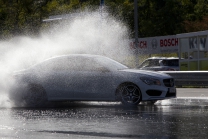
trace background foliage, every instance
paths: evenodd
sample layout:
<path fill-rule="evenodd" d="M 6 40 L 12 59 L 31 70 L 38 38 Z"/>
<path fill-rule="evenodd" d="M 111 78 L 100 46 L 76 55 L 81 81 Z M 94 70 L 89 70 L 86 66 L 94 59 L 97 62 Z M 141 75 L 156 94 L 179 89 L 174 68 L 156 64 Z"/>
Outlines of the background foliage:
<path fill-rule="evenodd" d="M 171 35 L 188 32 L 199 31 L 208 29 L 208 0 L 138 0 L 138 10 L 139 32 L 139 37 L 161 36 L 166 35 Z M 43 25 L 42 21 L 52 15 L 64 14 L 73 12 L 77 10 L 82 10 L 86 8 L 94 9 L 98 9 L 100 4 L 100 0 L 0 0 L 0 39 L 6 39 L 12 37 L 16 35 L 38 35 Z M 124 22 L 128 26 L 131 31 L 132 37 L 134 33 L 134 0 L 105 0 L 105 7 L 110 14 L 115 17 Z"/>

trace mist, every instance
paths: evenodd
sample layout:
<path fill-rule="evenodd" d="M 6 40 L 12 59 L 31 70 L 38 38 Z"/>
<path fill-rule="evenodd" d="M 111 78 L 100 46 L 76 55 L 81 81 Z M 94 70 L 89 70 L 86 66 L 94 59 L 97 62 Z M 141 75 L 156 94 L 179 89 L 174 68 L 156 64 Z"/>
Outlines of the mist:
<path fill-rule="evenodd" d="M 7 99 L 7 95 L 10 84 L 9 80 L 13 72 L 16 71 L 28 68 L 28 67 L 49 58 L 60 55 L 73 54 L 79 53 L 84 54 L 92 54 L 103 55 L 119 61 L 121 62 L 125 60 L 129 53 L 128 49 L 128 29 L 121 21 L 117 20 L 113 17 L 109 16 L 107 12 L 106 12 L 101 15 L 100 10 L 92 12 L 87 11 L 80 13 L 74 13 L 74 17 L 67 20 L 62 20 L 56 21 L 56 24 L 46 23 L 51 25 L 49 29 L 42 31 L 38 37 L 23 36 L 19 36 L 6 41 L 0 41 L 0 66 L 1 64 L 0 73 L 0 107 L 4 107 L 8 105 L 9 100 Z"/>

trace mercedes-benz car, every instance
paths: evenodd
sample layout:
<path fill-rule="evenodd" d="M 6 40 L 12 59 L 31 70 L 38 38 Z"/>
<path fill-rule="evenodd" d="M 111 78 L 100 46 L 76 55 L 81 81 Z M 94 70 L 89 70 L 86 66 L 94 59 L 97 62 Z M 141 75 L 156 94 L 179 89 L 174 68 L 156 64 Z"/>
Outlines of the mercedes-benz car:
<path fill-rule="evenodd" d="M 18 96 L 25 105 L 33 107 L 40 106 L 44 106 L 46 102 L 55 101 L 119 101 L 126 105 L 134 106 L 139 104 L 142 101 L 149 101 L 154 102 L 158 100 L 168 99 L 176 97 L 176 90 L 174 84 L 174 79 L 169 75 L 163 73 L 133 69 L 131 69 L 124 65 L 118 62 L 104 56 L 85 54 L 69 54 L 71 55 L 60 56 L 48 59 L 29 68 L 14 73 L 13 77 L 15 86 L 10 93 L 10 99 L 15 100 Z"/>
<path fill-rule="evenodd" d="M 150 58 L 149 58 L 143 61 L 137 68 L 143 70 L 161 71 L 179 71 L 179 58 L 177 57 L 152 57 Z"/>

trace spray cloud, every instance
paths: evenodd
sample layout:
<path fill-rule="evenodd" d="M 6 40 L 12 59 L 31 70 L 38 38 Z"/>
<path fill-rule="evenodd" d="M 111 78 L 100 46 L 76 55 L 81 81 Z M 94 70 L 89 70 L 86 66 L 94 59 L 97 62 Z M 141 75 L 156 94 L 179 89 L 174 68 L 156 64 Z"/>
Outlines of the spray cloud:
<path fill-rule="evenodd" d="M 9 80 L 11 75 L 13 71 L 15 71 L 27 68 L 32 65 L 54 56 L 61 55 L 78 53 L 93 54 L 104 55 L 119 61 L 122 62 L 128 54 L 128 29 L 119 21 L 114 18 L 109 16 L 106 12 L 101 15 L 99 11 L 90 12 L 86 11 L 81 13 L 75 13 L 73 18 L 67 20 L 61 21 L 57 24 L 52 27 L 49 31 L 42 32 L 40 36 L 36 38 L 32 38 L 27 36 L 20 36 L 12 39 L 8 41 L 0 41 L 0 62 L 1 66 L 0 70 L 0 107 L 7 105 L 6 100 L 7 92 L 9 88 Z"/>

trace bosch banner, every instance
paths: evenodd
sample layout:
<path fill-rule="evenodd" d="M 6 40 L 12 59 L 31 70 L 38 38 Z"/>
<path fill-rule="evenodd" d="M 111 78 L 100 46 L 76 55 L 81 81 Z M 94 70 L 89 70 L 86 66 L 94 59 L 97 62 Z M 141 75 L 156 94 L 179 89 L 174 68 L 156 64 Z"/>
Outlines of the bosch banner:
<path fill-rule="evenodd" d="M 157 37 L 141 38 L 138 39 L 138 43 L 136 47 L 135 42 L 133 38 L 130 43 L 130 48 L 133 49 L 138 49 L 139 53 L 144 54 L 154 54 L 165 53 L 169 53 L 178 52 L 179 44 L 179 40 L 180 39 L 176 38 L 176 35 L 173 35 L 169 36 L 161 36 Z"/>

